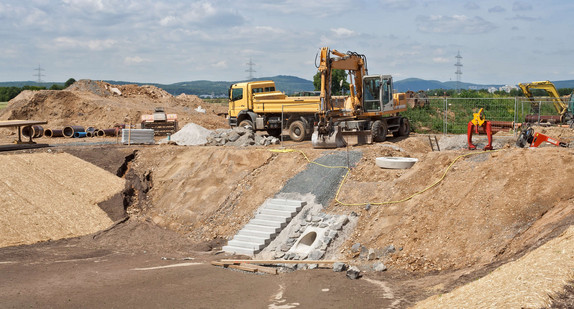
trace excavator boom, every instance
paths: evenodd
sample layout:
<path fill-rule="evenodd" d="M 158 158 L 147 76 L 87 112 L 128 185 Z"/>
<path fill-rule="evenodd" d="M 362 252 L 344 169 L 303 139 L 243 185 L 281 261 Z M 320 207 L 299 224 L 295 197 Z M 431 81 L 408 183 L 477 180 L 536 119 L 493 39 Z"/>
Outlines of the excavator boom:
<path fill-rule="evenodd" d="M 541 89 L 546 91 L 553 101 L 554 107 L 559 115 L 561 116 L 563 123 L 570 119 L 563 119 L 566 118 L 571 118 L 569 114 L 568 106 L 561 98 L 553 83 L 549 81 L 536 81 L 538 82 L 524 83 L 525 84 L 520 83 L 519 86 L 525 95 L 531 102 L 535 102 L 531 89 Z"/>

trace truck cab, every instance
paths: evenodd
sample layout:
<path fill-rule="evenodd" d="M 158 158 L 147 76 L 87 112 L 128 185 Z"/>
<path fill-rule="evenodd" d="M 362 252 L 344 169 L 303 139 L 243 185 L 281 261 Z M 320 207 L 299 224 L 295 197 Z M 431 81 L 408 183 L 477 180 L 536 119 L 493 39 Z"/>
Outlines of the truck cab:
<path fill-rule="evenodd" d="M 283 93 L 276 91 L 274 81 L 257 81 L 255 82 L 244 82 L 231 85 L 229 91 L 229 109 L 228 113 L 231 121 L 233 118 L 237 119 L 240 113 L 247 110 L 253 110 L 253 97 L 257 94 L 272 94 L 277 95 Z M 231 126 L 237 125 L 230 122 Z"/>

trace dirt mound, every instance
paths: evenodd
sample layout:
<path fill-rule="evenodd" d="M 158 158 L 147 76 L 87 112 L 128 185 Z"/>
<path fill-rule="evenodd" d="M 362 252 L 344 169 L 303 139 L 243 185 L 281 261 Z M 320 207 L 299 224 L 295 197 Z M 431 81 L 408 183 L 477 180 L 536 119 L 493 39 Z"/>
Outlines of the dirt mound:
<path fill-rule="evenodd" d="M 0 203 L 2 207 L 2 216 L 0 216 L 0 247 L 24 244 L 90 234 L 106 228 L 113 223 L 106 214 L 98 205 L 124 189 L 124 181 L 114 175 L 71 155 L 63 153 L 58 154 L 38 153 L 34 154 L 4 155 L 0 161 L 0 168 L 3 172 L 3 176 L 0 182 Z"/>
<path fill-rule="evenodd" d="M 213 146 L 184 148 L 173 146 L 164 146 L 159 149 L 145 149 L 140 151 L 132 168 L 141 178 L 147 177 L 152 179 L 153 187 L 150 191 L 149 208 L 141 210 L 141 215 L 152 219 L 155 223 L 189 235 L 195 242 L 231 237 L 252 217 L 254 211 L 268 198 L 276 194 L 287 180 L 305 167 L 307 161 L 299 154 L 281 155 L 259 148 L 226 148 Z"/>
<path fill-rule="evenodd" d="M 153 86 L 121 85 L 112 85 L 101 81 L 81 80 L 62 91 L 43 90 L 39 91 L 25 91 L 9 102 L 6 108 L 0 112 L 0 120 L 24 119 L 39 120 L 47 120 L 48 124 L 44 128 L 57 128 L 70 125 L 92 126 L 98 128 L 110 128 L 119 123 L 134 124 L 139 125 L 142 114 L 152 114 L 156 106 L 162 106 L 169 114 L 177 114 L 180 127 L 192 122 L 209 129 L 223 128 L 228 126 L 225 118 L 218 115 L 227 111 L 227 107 L 223 105 L 206 103 L 196 96 L 188 95 L 176 98 L 163 90 Z M 201 105 L 205 112 L 198 112 L 194 110 Z"/>
<path fill-rule="evenodd" d="M 356 203 L 371 202 L 371 210 L 356 206 L 332 205 L 331 210 L 338 212 L 356 211 L 360 213 L 362 218 L 354 234 L 348 242 L 349 247 L 357 242 L 367 247 L 381 249 L 391 245 L 402 250 L 388 257 L 385 262 L 392 266 L 414 271 L 425 272 L 484 265 L 510 257 L 543 239 L 559 224 L 573 215 L 574 206 L 571 199 L 574 185 L 569 178 L 574 169 L 570 163 L 574 150 L 554 147 L 534 149 L 506 149 L 489 154 L 483 153 L 460 159 L 437 186 L 407 201 L 376 206 L 374 202 L 398 201 L 426 188 L 441 178 L 445 170 L 460 155 L 469 153 L 465 151 L 430 152 L 425 154 L 393 151 L 384 153 L 371 148 L 367 150 L 363 160 L 343 187 L 339 199 L 344 203 Z M 374 158 L 381 155 L 399 155 L 416 157 L 420 160 L 410 170 L 386 170 L 375 167 Z M 354 254 L 348 250 L 348 257 L 353 258 Z"/>

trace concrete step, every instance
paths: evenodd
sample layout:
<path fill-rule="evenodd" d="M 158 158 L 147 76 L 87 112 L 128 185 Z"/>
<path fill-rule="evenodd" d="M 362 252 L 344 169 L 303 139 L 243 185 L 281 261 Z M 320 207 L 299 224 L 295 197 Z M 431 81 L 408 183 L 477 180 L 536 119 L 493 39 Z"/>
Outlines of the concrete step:
<path fill-rule="evenodd" d="M 286 226 L 286 222 L 271 221 L 254 218 L 255 219 L 250 220 L 249 223 L 257 225 L 260 225 L 272 227 L 279 228 L 281 229 Z"/>
<path fill-rule="evenodd" d="M 285 199 L 272 199 L 267 201 L 270 203 L 280 205 L 294 206 L 298 207 L 302 207 L 306 205 L 307 203 L 304 201 L 293 200 Z"/>
<path fill-rule="evenodd" d="M 262 210 L 264 209 L 271 210 L 288 211 L 293 212 L 293 211 L 297 213 L 298 212 L 301 210 L 302 206 L 300 207 L 287 205 L 283 205 L 271 203 L 267 202 L 262 208 Z"/>
<path fill-rule="evenodd" d="M 257 251 L 265 247 L 265 244 L 254 243 L 232 239 L 233 240 L 228 241 L 228 246 L 232 246 L 235 247 L 252 249 Z"/>
<path fill-rule="evenodd" d="M 245 235 L 238 234 L 233 237 L 233 240 L 237 240 L 241 241 L 248 242 L 256 244 L 261 244 L 266 245 L 272 240 L 268 237 L 261 237 L 246 235 Z"/>
<path fill-rule="evenodd" d="M 253 223 L 249 223 L 241 230 L 248 230 L 260 232 L 265 232 L 271 234 L 275 234 L 281 231 L 281 227 L 278 227 L 266 226 Z"/>
<path fill-rule="evenodd" d="M 293 217 L 295 214 L 296 216 L 297 211 L 293 209 L 294 210 L 279 210 L 263 208 L 259 213 L 262 214 L 279 216 L 288 217 Z"/>
<path fill-rule="evenodd" d="M 278 234 L 275 232 L 267 232 L 255 230 L 246 229 L 244 228 L 237 233 L 237 235 L 249 236 L 253 236 L 263 238 L 267 238 L 271 239 L 275 237 Z"/>
<path fill-rule="evenodd" d="M 262 220 L 278 222 L 285 223 L 289 220 L 287 219 L 291 219 L 291 217 L 271 215 L 258 213 L 255 217 L 255 219 Z"/>
<path fill-rule="evenodd" d="M 227 245 L 222 247 L 222 250 L 229 253 L 239 254 L 251 256 L 252 256 L 259 251 L 257 250 L 247 248 L 237 247 Z"/>

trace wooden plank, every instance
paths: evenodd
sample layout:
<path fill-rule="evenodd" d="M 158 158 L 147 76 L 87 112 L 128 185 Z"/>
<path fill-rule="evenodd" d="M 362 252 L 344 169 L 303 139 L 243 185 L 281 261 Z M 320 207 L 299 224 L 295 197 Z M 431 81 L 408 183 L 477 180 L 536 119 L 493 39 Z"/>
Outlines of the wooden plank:
<path fill-rule="evenodd" d="M 269 274 L 277 275 L 277 268 L 261 266 L 261 265 L 243 264 L 243 262 L 241 265 L 251 265 L 256 267 L 258 272 Z"/>
<path fill-rule="evenodd" d="M 219 261 L 222 263 L 230 265 L 231 264 L 249 263 L 252 264 L 332 264 L 340 262 L 343 263 L 347 263 L 346 261 L 330 260 L 224 260 Z"/>
<path fill-rule="evenodd" d="M 228 265 L 228 268 L 236 269 L 251 272 L 257 272 L 257 268 L 249 267 L 241 265 L 237 265 L 233 264 L 232 265 Z"/>
<path fill-rule="evenodd" d="M 211 264 L 212 265 L 217 266 L 226 267 L 230 264 L 226 264 L 218 261 L 212 261 Z"/>
<path fill-rule="evenodd" d="M 8 120 L 4 121 L 0 121 L 0 127 L 4 127 L 21 126 L 26 126 L 43 124 L 47 124 L 49 122 L 45 121 L 41 121 L 25 120 Z"/>

